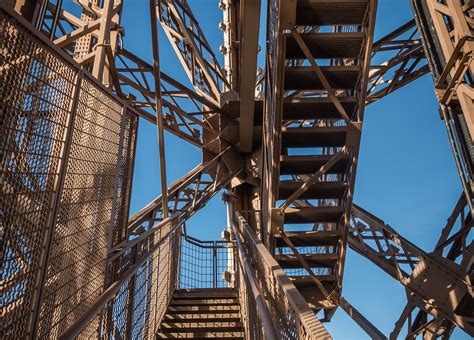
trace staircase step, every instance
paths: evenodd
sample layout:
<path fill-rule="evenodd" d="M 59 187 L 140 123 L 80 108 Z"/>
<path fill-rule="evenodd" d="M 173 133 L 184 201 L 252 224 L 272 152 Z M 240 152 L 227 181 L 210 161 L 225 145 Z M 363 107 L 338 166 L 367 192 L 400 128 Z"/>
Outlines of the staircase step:
<path fill-rule="evenodd" d="M 309 66 L 298 66 L 296 67 L 289 67 L 285 69 L 284 90 L 324 90 L 324 87 L 313 69 Z M 360 74 L 360 67 L 356 65 L 352 65 L 350 66 L 320 66 L 332 89 L 353 89 L 356 87 Z"/>
<path fill-rule="evenodd" d="M 361 25 L 365 16 L 368 3 L 368 0 L 297 0 L 296 24 L 299 25 L 309 26 L 338 25 Z"/>
<path fill-rule="evenodd" d="M 323 246 L 336 246 L 341 238 L 341 231 L 303 231 L 301 232 L 286 232 L 286 234 L 290 240 L 295 246 L 300 247 Z M 287 247 L 285 242 L 280 235 L 276 234 L 275 237 L 275 247 Z"/>
<path fill-rule="evenodd" d="M 209 315 L 203 314 L 199 314 L 193 315 L 195 314 L 175 315 L 165 315 L 162 322 L 169 323 L 209 323 L 216 322 L 227 323 L 232 322 L 237 323 L 235 322 L 240 322 L 240 316 L 239 312 L 234 314 L 207 314 Z"/>
<path fill-rule="evenodd" d="M 301 254 L 311 268 L 321 267 L 330 268 L 336 264 L 338 260 L 338 255 L 335 253 L 323 253 L 319 254 Z M 283 269 L 298 268 L 303 268 L 303 265 L 299 261 L 295 255 L 275 255 L 275 258 Z"/>
<path fill-rule="evenodd" d="M 210 298 L 228 298 L 237 299 L 238 295 L 233 288 L 218 288 L 214 289 L 200 288 L 198 289 L 183 289 L 175 290 L 173 297 L 175 299 L 189 299 Z"/>
<path fill-rule="evenodd" d="M 319 98 L 295 98 L 285 99 L 283 109 L 283 121 L 293 120 L 328 119 L 343 119 L 330 98 L 326 97 L 321 97 Z M 354 113 L 357 106 L 357 99 L 354 97 L 340 97 L 338 98 L 346 112 L 351 117 Z"/>
<path fill-rule="evenodd" d="M 297 288 L 299 287 L 314 286 L 314 282 L 312 278 L 308 275 L 306 276 L 289 276 L 289 279 L 294 283 Z M 326 285 L 330 285 L 332 283 L 336 281 L 336 277 L 333 273 L 329 275 L 317 275 L 318 279 Z"/>
<path fill-rule="evenodd" d="M 288 208 L 285 212 L 285 218 L 284 220 L 285 224 L 322 223 L 335 223 L 339 222 L 344 212 L 343 207 L 303 207 L 301 208 Z"/>
<path fill-rule="evenodd" d="M 365 36 L 363 32 L 346 32 L 328 33 L 304 33 L 300 35 L 305 42 L 312 55 L 316 59 L 326 59 L 339 58 L 356 59 L 360 57 L 364 41 Z M 305 55 L 293 36 L 288 33 L 286 41 L 286 59 L 307 59 Z"/>
<path fill-rule="evenodd" d="M 191 332 L 187 333 L 183 332 L 161 332 L 161 331 L 157 333 L 156 338 L 161 339 L 174 339 L 178 338 L 207 339 L 211 338 L 218 339 L 244 339 L 244 334 L 243 330 L 237 331 L 231 331 L 227 332 L 218 330 L 216 331 L 210 330 L 207 332 Z"/>
<path fill-rule="evenodd" d="M 239 304 L 238 300 L 234 299 L 198 299 L 200 300 L 193 299 L 177 299 L 173 298 L 170 303 L 171 306 L 199 306 L 203 305 L 214 306 L 222 306 L 237 305 Z"/>
<path fill-rule="evenodd" d="M 240 307 L 237 303 L 237 305 L 220 305 L 208 306 L 204 305 L 196 306 L 168 306 L 168 314 L 193 314 L 198 313 L 202 314 L 223 313 L 232 313 L 240 311 Z"/>
<path fill-rule="evenodd" d="M 313 279 L 309 276 L 290 276 L 290 279 L 295 285 L 298 290 L 303 296 L 311 309 L 317 311 L 321 309 L 331 309 L 336 307 L 334 303 L 326 298 L 322 292 L 317 288 Z M 335 288 L 336 284 L 336 278 L 334 274 L 330 275 L 318 275 L 317 277 L 322 283 L 325 287 L 327 291 L 331 291 Z"/>
<path fill-rule="evenodd" d="M 335 181 L 331 182 L 318 182 L 309 187 L 299 198 L 302 199 L 341 199 L 343 196 L 348 186 L 347 182 L 339 181 Z M 289 197 L 298 189 L 299 189 L 304 182 L 298 181 L 281 181 L 279 184 L 279 188 L 278 199 L 285 199 Z M 326 209 L 331 212 L 333 207 L 325 207 L 330 209 Z"/>
<path fill-rule="evenodd" d="M 240 320 L 235 321 L 231 322 L 225 322 L 220 320 L 218 321 L 212 321 L 208 322 L 200 321 L 191 322 L 187 321 L 183 322 L 167 321 L 162 322 L 160 328 L 160 332 L 166 332 L 171 330 L 175 331 L 186 332 L 205 332 L 211 329 L 221 331 L 234 330 L 239 331 L 242 327 Z"/>
<path fill-rule="evenodd" d="M 298 174 L 303 175 L 312 174 L 316 173 L 319 169 L 331 159 L 332 155 L 304 156 L 290 156 L 284 155 L 280 157 L 280 175 L 285 175 Z M 330 174 L 340 174 L 345 173 L 350 165 L 351 161 L 350 157 L 348 156 L 341 159 L 332 166 L 327 173 Z"/>
<path fill-rule="evenodd" d="M 325 127 L 291 128 L 282 127 L 282 143 L 283 147 L 303 148 L 308 147 L 341 147 L 345 145 L 346 141 L 347 126 L 339 126 L 337 127 Z"/>

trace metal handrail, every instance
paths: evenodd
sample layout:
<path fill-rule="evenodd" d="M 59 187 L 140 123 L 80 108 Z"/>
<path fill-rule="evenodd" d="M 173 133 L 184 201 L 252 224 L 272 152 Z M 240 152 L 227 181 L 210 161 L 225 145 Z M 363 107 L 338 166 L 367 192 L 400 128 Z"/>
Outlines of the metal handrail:
<path fill-rule="evenodd" d="M 244 273 L 248 279 L 253 281 L 259 289 L 265 290 L 265 294 L 269 294 L 269 298 L 275 301 L 266 300 L 266 306 L 274 311 L 276 308 L 285 308 L 285 317 L 292 318 L 291 322 L 296 322 L 295 329 L 278 329 L 276 333 L 282 336 L 296 330 L 298 339 L 332 339 L 329 334 L 315 314 L 308 306 L 306 301 L 286 274 L 257 236 L 240 213 L 235 213 L 235 220 L 231 223 L 238 247 L 239 256 L 246 254 L 243 244 L 249 244 L 245 248 L 254 248 L 257 254 L 251 258 L 251 264 L 257 263 L 269 273 L 272 277 L 264 282 L 260 282 L 254 278 L 255 271 L 250 269 L 249 261 L 246 261 L 248 267 Z M 281 297 L 274 293 L 277 291 L 281 291 Z M 270 313 L 270 320 L 274 320 L 273 313 Z M 271 305 L 272 302 L 278 305 Z M 272 283 L 277 285 L 272 287 Z M 262 324 L 266 321 L 262 319 Z M 271 322 L 276 325 L 274 321 Z"/>
<path fill-rule="evenodd" d="M 236 243 L 238 252 L 239 262 L 250 284 L 250 287 L 261 319 L 265 334 L 269 340 L 274 339 L 278 339 L 276 331 L 274 328 L 272 318 L 269 310 L 265 302 L 264 296 L 259 289 L 257 285 L 250 266 L 242 244 L 241 242 L 239 233 L 236 229 L 234 224 L 231 224 L 232 230 Z"/>

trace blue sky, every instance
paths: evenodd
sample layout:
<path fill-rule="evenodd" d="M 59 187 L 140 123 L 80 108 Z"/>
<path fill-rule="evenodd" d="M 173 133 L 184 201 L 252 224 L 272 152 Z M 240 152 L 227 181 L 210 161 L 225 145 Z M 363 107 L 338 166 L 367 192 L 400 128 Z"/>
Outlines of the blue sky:
<path fill-rule="evenodd" d="M 425 76 L 414 83 L 368 107 L 366 111 L 355 193 L 355 202 L 383 219 L 400 233 L 427 251 L 432 249 L 461 191 L 460 183 L 444 126 L 439 117 L 431 76 Z M 347 299 L 387 335 L 391 331 L 403 308 L 406 300 L 403 287 L 373 264 L 350 250 L 347 257 L 343 292 Z M 160 193 L 160 189 L 156 127 L 142 121 L 140 126 L 132 196 L 131 213 L 135 212 L 148 203 Z M 126 28 L 125 47 L 147 60 L 151 60 L 151 49 L 148 13 L 148 0 L 126 0 L 122 24 Z M 201 162 L 201 153 L 199 149 L 166 133 L 167 178 L 170 183 L 181 177 Z M 189 233 L 201 239 L 217 239 L 225 224 L 225 208 L 217 195 L 208 205 L 187 223 Z M 217 25 L 223 19 L 216 0 L 189 0 L 218 58 L 223 59 L 217 48 L 222 42 L 222 34 Z M 380 0 L 376 29 L 376 40 L 413 17 L 408 0 Z M 331 323 L 325 325 L 335 339 L 368 339 L 365 334 L 342 310 L 338 310 Z M 160 30 L 160 53 L 162 69 L 185 84 L 189 83 L 165 36 Z M 453 339 L 469 339 L 462 332 L 456 330 Z M 260 66 L 264 66 L 262 51 L 260 57 Z M 261 34 L 261 46 L 265 45 Z M 267 13 L 264 6 L 262 13 Z"/>

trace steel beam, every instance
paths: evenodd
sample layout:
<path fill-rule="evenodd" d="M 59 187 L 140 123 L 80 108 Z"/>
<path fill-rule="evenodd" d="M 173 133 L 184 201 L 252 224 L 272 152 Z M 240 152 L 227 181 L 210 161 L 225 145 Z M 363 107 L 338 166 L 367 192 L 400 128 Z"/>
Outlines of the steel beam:
<path fill-rule="evenodd" d="M 472 13 L 474 6 L 473 1 L 448 0 L 441 2 L 434 0 L 411 0 L 417 25 L 421 33 L 422 40 L 434 79 L 437 97 L 440 104 L 440 110 L 441 116 L 445 123 L 463 188 L 470 210 L 474 213 L 473 197 L 474 175 L 474 147 L 473 143 L 474 131 L 474 89 L 472 80 L 474 76 L 474 40 L 472 18 Z"/>
<path fill-rule="evenodd" d="M 429 73 L 429 67 L 425 55 L 424 49 L 416 25 L 414 18 L 385 36 L 373 44 L 371 69 L 369 74 L 369 78 L 367 104 L 373 103 L 379 100 L 393 92 L 409 84 L 419 78 Z"/>
<path fill-rule="evenodd" d="M 371 261 L 407 288 L 408 308 L 416 308 L 426 314 L 431 314 L 435 319 L 448 320 L 469 334 L 474 335 L 474 325 L 472 321 L 472 305 L 474 297 L 470 275 L 473 259 L 472 246 L 467 235 L 472 227 L 472 220 L 470 214 L 465 217 L 464 212 L 465 205 L 458 204 L 456 212 L 452 215 L 434 252 L 427 253 L 400 235 L 395 230 L 378 218 L 354 204 L 352 211 L 352 223 L 349 238 L 349 244 L 351 248 Z M 404 313 L 391 337 L 396 339 L 401 326 L 407 319 L 409 313 Z M 454 223 L 461 216 L 460 231 L 452 235 L 452 239 L 446 236 L 452 234 Z M 446 255 L 443 251 L 449 244 L 456 245 L 455 249 L 451 248 Z M 461 256 L 462 260 L 457 259 Z"/>
<path fill-rule="evenodd" d="M 230 168 L 226 163 L 227 157 L 236 157 L 230 147 L 224 151 L 209 162 L 200 165 L 177 181 L 168 187 L 169 211 L 171 215 L 179 216 L 179 220 L 185 221 L 204 205 L 217 193 L 235 177 L 241 171 L 241 167 Z M 152 229 L 155 224 L 163 220 L 162 209 L 163 200 L 161 195 L 135 214 L 129 218 L 128 236 L 132 239 L 146 231 Z M 122 249 L 122 244 L 118 248 Z"/>
<path fill-rule="evenodd" d="M 239 19 L 240 33 L 239 59 L 240 65 L 239 82 L 240 118 L 239 130 L 240 142 L 239 148 L 241 152 L 248 153 L 252 152 L 252 147 L 254 120 L 255 98 L 255 90 L 257 75 L 258 39 L 259 37 L 261 0 L 241 0 L 240 5 L 240 21 Z"/>
<path fill-rule="evenodd" d="M 204 96 L 215 105 L 220 105 L 221 88 L 229 86 L 220 66 L 199 24 L 186 0 L 177 1 L 175 0 L 159 0 L 159 20 L 189 79 L 197 92 Z"/>
<path fill-rule="evenodd" d="M 155 87 L 154 95 L 155 103 L 155 111 L 158 139 L 160 173 L 162 196 L 162 213 L 164 218 L 168 218 L 168 188 L 167 188 L 165 147 L 162 108 L 162 99 L 161 92 L 162 88 L 161 83 L 161 74 L 159 53 L 157 23 L 156 15 L 157 7 L 156 0 L 150 0 L 149 7 L 152 38 L 153 60 L 153 76 Z"/>

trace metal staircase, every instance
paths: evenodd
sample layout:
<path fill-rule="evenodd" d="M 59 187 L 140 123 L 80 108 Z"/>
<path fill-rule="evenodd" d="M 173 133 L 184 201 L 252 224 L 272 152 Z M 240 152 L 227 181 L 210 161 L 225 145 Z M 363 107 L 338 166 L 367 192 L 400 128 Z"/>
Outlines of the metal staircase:
<path fill-rule="evenodd" d="M 240 307 L 237 293 L 234 289 L 228 288 L 217 288 L 213 289 L 193 289 L 189 290 L 183 289 L 175 291 L 172 298 L 157 334 L 157 339 L 182 338 L 193 338 L 197 339 L 212 338 L 221 338 L 244 339 L 244 332 L 241 320 Z"/>
<path fill-rule="evenodd" d="M 293 6 L 287 5 L 281 9 L 280 26 L 282 39 L 278 43 L 282 51 L 275 67 L 284 69 L 281 79 L 276 82 L 276 93 L 280 87 L 284 91 L 279 95 L 281 112 L 279 153 L 274 158 L 279 161 L 279 174 L 275 170 L 276 184 L 275 204 L 272 212 L 274 257 L 290 277 L 307 301 L 310 307 L 317 311 L 324 308 L 326 320 L 330 319 L 340 295 L 346 244 L 348 214 L 351 206 L 365 99 L 363 89 L 367 81 L 366 59 L 371 45 L 373 21 L 370 17 L 372 3 L 368 0 L 344 0 L 340 1 L 298 0 Z M 309 201 L 312 205 L 302 204 L 301 200 Z"/>

